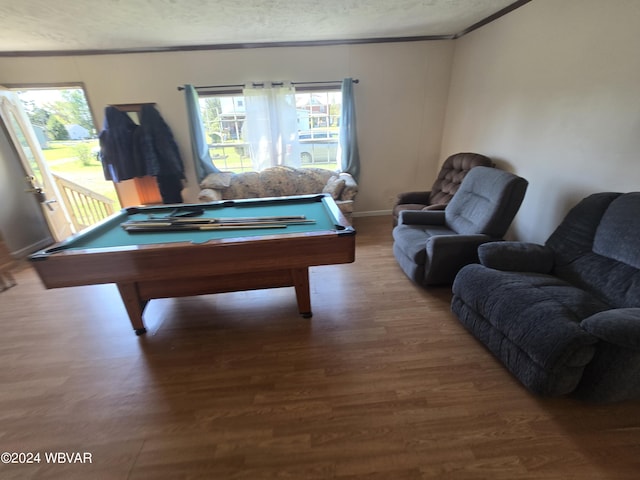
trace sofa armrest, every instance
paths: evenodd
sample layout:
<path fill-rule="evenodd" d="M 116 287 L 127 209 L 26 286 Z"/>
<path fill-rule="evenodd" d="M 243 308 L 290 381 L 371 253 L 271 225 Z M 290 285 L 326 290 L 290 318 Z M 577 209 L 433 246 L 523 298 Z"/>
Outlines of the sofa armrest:
<path fill-rule="evenodd" d="M 407 192 L 401 193 L 397 195 L 397 204 L 417 204 L 428 205 L 429 201 L 430 191 L 413 191 L 411 192 Z"/>
<path fill-rule="evenodd" d="M 430 260 L 430 264 L 429 271 L 425 280 L 425 284 L 451 284 L 460 269 L 469 264 L 477 263 L 478 259 L 477 254 L 478 246 L 493 239 L 489 236 L 481 234 L 474 235 L 436 235 L 432 236 L 427 240 L 426 245 L 427 256 Z"/>
<path fill-rule="evenodd" d="M 198 200 L 202 202 L 211 202 L 218 201 L 222 200 L 222 193 L 218 190 L 207 188 L 200 191 L 198 196 Z"/>
<path fill-rule="evenodd" d="M 354 200 L 358 192 L 358 185 L 356 181 L 353 176 L 345 172 L 343 172 L 338 175 L 338 179 L 341 179 L 345 180 L 345 184 L 340 196 L 339 195 L 339 200 L 343 200 L 346 201 L 350 200 Z"/>
<path fill-rule="evenodd" d="M 602 340 L 608 343 L 634 350 L 640 350 L 640 308 L 622 308 L 604 311 L 597 313 L 583 320 L 580 325 L 583 329 Z"/>
<path fill-rule="evenodd" d="M 442 203 L 438 203 L 436 204 L 432 204 L 424 207 L 423 210 L 445 210 L 447 206 L 447 204 Z"/>
<path fill-rule="evenodd" d="M 428 238 L 426 245 L 427 251 L 431 259 L 434 256 L 441 256 L 454 257 L 462 251 L 471 251 L 470 258 L 477 259 L 477 253 L 479 246 L 492 241 L 493 239 L 487 235 L 482 234 L 466 235 L 434 235 Z"/>
<path fill-rule="evenodd" d="M 445 210 L 427 211 L 418 211 L 407 210 L 399 212 L 398 225 L 445 225 Z"/>
<path fill-rule="evenodd" d="M 487 267 L 504 271 L 530 272 L 539 273 L 550 273 L 554 265 L 554 254 L 552 250 L 545 246 L 531 243 L 499 241 L 483 244 L 478 249 L 478 255 L 480 263 Z"/>
<path fill-rule="evenodd" d="M 208 174 L 200 183 L 200 189 L 208 189 L 221 190 L 230 186 L 232 178 L 235 175 L 231 172 L 219 172 Z"/>

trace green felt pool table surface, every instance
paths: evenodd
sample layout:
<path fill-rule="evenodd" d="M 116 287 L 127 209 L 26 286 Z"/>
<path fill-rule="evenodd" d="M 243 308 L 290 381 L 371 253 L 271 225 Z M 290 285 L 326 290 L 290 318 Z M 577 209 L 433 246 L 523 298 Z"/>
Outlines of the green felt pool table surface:
<path fill-rule="evenodd" d="M 210 204 L 198 204 L 192 205 L 131 208 L 125 209 L 98 227 L 70 239 L 56 248 L 66 249 L 104 248 L 179 242 L 204 243 L 212 240 L 271 235 L 289 234 L 335 230 L 348 232 L 348 228 L 341 225 L 327 204 L 327 196 L 305 196 L 280 199 L 266 200 L 218 202 Z M 170 215 L 181 208 L 201 208 L 203 213 L 194 217 L 200 219 L 258 217 L 276 217 L 300 215 L 314 222 L 296 225 L 288 225 L 284 228 L 189 231 L 167 231 L 136 233 L 130 233 L 121 228 L 122 223 L 126 221 L 161 219 Z"/>
<path fill-rule="evenodd" d="M 333 199 L 327 195 L 303 196 L 225 201 L 202 204 L 128 208 L 79 234 L 33 255 L 29 258 L 46 288 L 55 288 L 106 283 L 115 283 L 119 290 L 131 322 L 137 334 L 145 333 L 142 315 L 147 302 L 152 299 L 265 288 L 295 286 L 299 312 L 305 317 L 311 317 L 308 267 L 353 262 L 355 258 L 355 231 L 341 213 Z M 124 221 L 158 219 L 187 212 L 190 219 L 303 216 L 312 223 L 288 225 L 283 228 L 255 228 L 226 230 L 141 232 L 131 233 L 122 228 Z"/>

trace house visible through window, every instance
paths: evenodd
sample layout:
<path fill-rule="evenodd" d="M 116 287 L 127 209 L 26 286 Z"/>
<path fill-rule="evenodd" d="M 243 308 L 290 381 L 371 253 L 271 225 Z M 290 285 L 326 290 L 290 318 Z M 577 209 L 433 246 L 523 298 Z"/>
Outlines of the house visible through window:
<path fill-rule="evenodd" d="M 297 126 L 297 141 L 299 148 L 300 163 L 302 167 L 318 167 L 333 170 L 338 170 L 337 153 L 342 95 L 340 90 L 329 90 L 317 91 L 303 91 L 295 94 Z M 217 95 L 209 96 L 201 94 L 199 101 L 203 124 L 211 158 L 215 165 L 221 170 L 237 172 L 254 170 L 248 141 L 244 127 L 246 118 L 246 103 L 243 95 Z"/>

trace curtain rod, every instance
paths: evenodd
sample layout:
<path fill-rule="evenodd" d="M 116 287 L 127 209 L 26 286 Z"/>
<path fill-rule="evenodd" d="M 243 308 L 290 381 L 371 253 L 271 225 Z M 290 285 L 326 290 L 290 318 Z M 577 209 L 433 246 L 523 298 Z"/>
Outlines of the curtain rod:
<path fill-rule="evenodd" d="M 291 82 L 292 85 L 312 85 L 335 84 L 340 84 L 343 82 L 340 80 L 333 80 L 329 81 L 320 81 L 298 82 Z M 247 84 L 232 84 L 230 85 L 199 86 L 193 88 L 197 90 L 202 89 L 212 89 L 235 88 L 242 88 Z M 255 87 L 263 87 L 265 83 L 261 82 L 252 82 L 251 84 Z M 282 86 L 285 82 L 272 82 L 272 85 L 278 86 Z M 184 86 L 179 86 L 176 88 L 180 91 L 184 90 Z M 359 83 L 359 79 L 353 79 L 353 83 Z"/>

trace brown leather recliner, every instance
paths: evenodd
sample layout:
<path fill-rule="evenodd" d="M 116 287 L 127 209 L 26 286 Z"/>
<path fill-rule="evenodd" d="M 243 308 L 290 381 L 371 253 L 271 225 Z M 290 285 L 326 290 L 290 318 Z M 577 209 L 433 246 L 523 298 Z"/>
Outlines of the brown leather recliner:
<path fill-rule="evenodd" d="M 466 152 L 454 154 L 448 157 L 443 164 L 437 178 L 430 191 L 419 191 L 407 192 L 399 194 L 392 211 L 393 219 L 393 226 L 397 225 L 399 212 L 405 210 L 443 210 L 456 192 L 465 176 L 471 168 L 478 166 L 494 167 L 494 162 L 489 158 L 481 154 Z"/>

